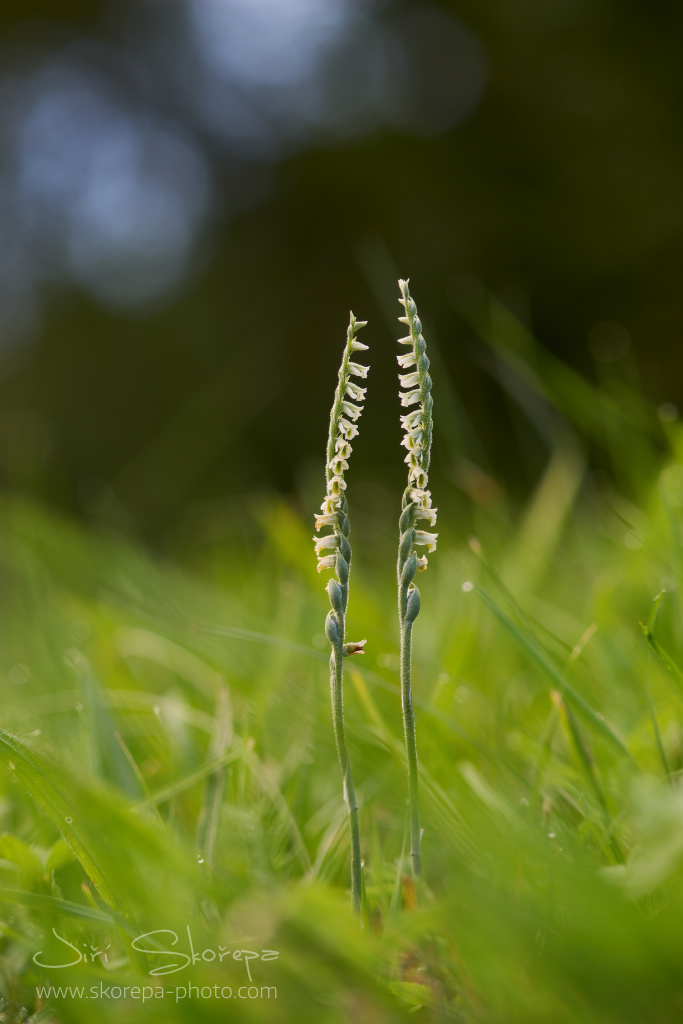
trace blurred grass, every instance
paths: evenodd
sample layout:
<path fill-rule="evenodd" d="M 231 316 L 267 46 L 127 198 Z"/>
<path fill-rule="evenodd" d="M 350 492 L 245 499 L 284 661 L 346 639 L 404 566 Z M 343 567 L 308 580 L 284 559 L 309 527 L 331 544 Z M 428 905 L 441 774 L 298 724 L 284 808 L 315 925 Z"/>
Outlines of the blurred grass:
<path fill-rule="evenodd" d="M 0 1019 L 64 1020 L 220 1020 L 390 1021 L 414 1011 L 423 1020 L 538 1022 L 678 1021 L 683 1013 L 683 970 L 678 953 L 683 896 L 683 804 L 678 782 L 683 766 L 683 659 L 680 598 L 683 426 L 666 422 L 618 374 L 591 385 L 548 355 L 499 303 L 486 296 L 467 315 L 496 358 L 490 369 L 547 445 L 546 469 L 524 505 L 498 487 L 468 486 L 483 475 L 456 473 L 477 538 L 468 543 L 453 510 L 460 499 L 444 479 L 439 500 L 443 544 L 430 564 L 415 642 L 415 681 L 426 884 L 416 893 L 406 854 L 406 799 L 392 571 L 395 523 L 377 512 L 388 504 L 379 490 L 359 490 L 350 635 L 368 636 L 368 656 L 349 667 L 346 696 L 348 737 L 358 784 L 365 873 L 365 930 L 359 935 L 348 909 L 348 844 L 328 707 L 323 591 L 315 571 L 310 523 L 288 502 L 265 498 L 235 510 L 223 544 L 185 543 L 182 565 L 155 557 L 120 537 L 86 530 L 14 495 L 5 495 L 0 508 L 1 650 L 0 834 Z M 278 998 L 216 998 L 36 1001 L 36 985 L 146 984 L 159 959 L 132 947 L 135 935 L 171 928 L 183 950 L 189 924 L 196 949 L 278 950 L 278 959 L 250 961 L 255 986 L 276 986 Z M 230 957 L 221 963 L 204 961 L 163 979 L 181 985 L 240 987 L 248 978 L 244 961 Z M 57 971 L 35 965 L 33 953 L 65 959 L 52 928 L 77 948 L 108 949 L 108 957 Z"/>

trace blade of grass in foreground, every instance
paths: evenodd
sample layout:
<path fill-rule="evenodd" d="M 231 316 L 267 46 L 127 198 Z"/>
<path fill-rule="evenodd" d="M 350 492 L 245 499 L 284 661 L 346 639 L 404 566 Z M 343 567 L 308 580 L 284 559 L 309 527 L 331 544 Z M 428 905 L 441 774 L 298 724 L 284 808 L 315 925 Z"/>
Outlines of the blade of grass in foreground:
<path fill-rule="evenodd" d="M 468 581 L 465 585 L 466 592 L 474 591 L 515 641 L 530 657 L 559 691 L 565 699 L 573 704 L 596 729 L 633 762 L 637 763 L 631 752 L 603 718 L 573 686 L 566 677 L 529 633 L 512 620 L 488 594 L 479 587 Z"/>
<path fill-rule="evenodd" d="M 19 781 L 30 795 L 56 826 L 90 878 L 101 897 L 113 908 L 121 911 L 122 905 L 99 862 L 103 859 L 100 852 L 97 833 L 90 831 L 72 795 L 55 768 L 47 761 L 16 738 L 0 729 L 0 760 Z"/>
<path fill-rule="evenodd" d="M 597 773 L 595 759 L 583 736 L 575 716 L 568 704 L 559 694 L 554 694 L 575 750 L 588 782 L 594 793 L 599 805 L 607 838 L 617 863 L 625 864 L 625 857 L 614 831 L 614 823 L 605 794 Z"/>
<path fill-rule="evenodd" d="M 176 795 L 189 789 L 232 762 L 243 758 L 246 748 L 242 743 L 235 743 L 235 745 L 220 756 L 205 762 L 199 768 L 195 769 L 176 779 L 171 783 L 151 793 L 149 797 L 141 800 L 132 806 L 135 810 L 144 808 L 151 804 L 159 805 L 173 799 Z"/>
<path fill-rule="evenodd" d="M 663 589 L 653 600 L 652 606 L 648 620 L 647 625 L 640 624 L 649 645 L 648 650 L 647 670 L 645 676 L 645 688 L 647 696 L 649 711 L 658 752 L 666 776 L 671 776 L 671 768 L 664 747 L 655 709 L 650 680 L 650 673 L 652 657 L 656 654 L 653 632 L 659 608 L 665 592 Z"/>
<path fill-rule="evenodd" d="M 173 898 L 179 907 L 187 900 L 190 883 L 180 884 L 193 876 L 194 858 L 188 859 L 181 846 L 169 842 L 168 833 L 149 820 L 142 821 L 120 797 L 97 782 L 75 777 L 4 730 L 0 730 L 0 760 L 61 834 L 63 840 L 80 864 L 104 904 L 129 920 L 150 912 L 173 880 L 176 885 Z M 126 941 L 131 956 L 137 961 L 139 957 Z M 195 884 L 202 885 L 199 874 Z"/>
<path fill-rule="evenodd" d="M 90 922 L 94 921 L 111 925 L 116 925 L 132 936 L 136 935 L 136 929 L 120 916 L 91 907 L 53 896 L 28 892 L 20 890 L 0 888 L 0 901 L 23 906 L 44 913 L 54 913 Z"/>
<path fill-rule="evenodd" d="M 202 808 L 197 828 L 197 849 L 209 868 L 213 868 L 215 843 L 218 835 L 219 820 L 224 791 L 226 766 L 225 765 L 208 775 L 203 798 Z M 224 756 L 233 742 L 233 734 L 232 713 L 229 692 L 225 686 L 221 685 L 217 693 L 215 720 L 216 724 L 216 731 L 209 749 L 208 762 Z"/>
<path fill-rule="evenodd" d="M 683 673 L 678 665 L 654 636 L 654 628 L 659 608 L 665 592 L 663 589 L 653 600 L 652 606 L 647 624 L 640 623 L 643 633 L 650 647 L 667 673 L 674 681 L 679 690 L 683 690 Z"/>

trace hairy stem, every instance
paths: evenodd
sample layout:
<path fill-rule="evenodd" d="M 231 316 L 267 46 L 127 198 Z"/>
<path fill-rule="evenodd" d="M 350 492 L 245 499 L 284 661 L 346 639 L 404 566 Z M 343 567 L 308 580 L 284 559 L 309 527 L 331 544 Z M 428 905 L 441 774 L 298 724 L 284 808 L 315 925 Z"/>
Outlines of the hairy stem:
<path fill-rule="evenodd" d="M 333 725 L 336 745 L 343 781 L 343 789 L 344 799 L 347 806 L 351 846 L 351 872 L 352 906 L 353 911 L 360 914 L 361 906 L 361 865 L 358 811 L 346 744 L 343 711 L 343 642 L 334 645 L 330 660 L 330 681 Z"/>
<path fill-rule="evenodd" d="M 412 639 L 412 622 L 406 621 L 407 587 L 402 585 L 399 575 L 400 666 L 400 676 L 403 720 L 407 756 L 411 846 L 410 853 L 414 877 L 422 877 L 421 844 L 421 831 L 418 792 L 418 771 L 416 734 L 411 685 Z"/>

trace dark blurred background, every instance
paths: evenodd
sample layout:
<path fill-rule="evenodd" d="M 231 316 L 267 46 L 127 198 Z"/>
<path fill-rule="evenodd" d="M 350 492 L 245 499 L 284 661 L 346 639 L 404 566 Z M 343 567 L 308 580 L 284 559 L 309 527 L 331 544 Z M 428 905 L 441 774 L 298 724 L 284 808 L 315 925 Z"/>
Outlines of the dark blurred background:
<path fill-rule="evenodd" d="M 3 482 L 86 518 L 117 525 L 158 543 L 199 521 L 221 531 L 221 508 L 239 509 L 254 493 L 308 494 L 321 475 L 328 412 L 350 307 L 370 323 L 371 387 L 353 466 L 357 481 L 402 486 L 396 389 L 397 275 L 409 276 L 435 359 L 435 409 L 452 440 L 437 453 L 445 479 L 481 497 L 532 487 L 544 463 L 543 437 L 522 445 L 510 390 L 470 316 L 491 293 L 554 354 L 595 382 L 614 374 L 673 416 L 683 399 L 683 7 L 660 0 L 477 0 L 135 0 L 96 4 L 85 0 L 3 2 L 0 17 L 0 470 Z"/>

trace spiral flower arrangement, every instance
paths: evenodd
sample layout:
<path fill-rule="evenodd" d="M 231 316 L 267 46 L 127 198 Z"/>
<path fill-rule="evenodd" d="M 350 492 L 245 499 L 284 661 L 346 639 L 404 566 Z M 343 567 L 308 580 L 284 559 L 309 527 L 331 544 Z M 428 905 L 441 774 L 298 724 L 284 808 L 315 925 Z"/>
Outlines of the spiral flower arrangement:
<path fill-rule="evenodd" d="M 398 342 L 409 347 L 407 352 L 397 356 L 399 367 L 410 372 L 399 375 L 401 405 L 405 408 L 417 407 L 400 418 L 404 433 L 402 444 L 408 450 L 404 460 L 408 465 L 408 483 L 403 496 L 399 527 L 400 537 L 397 569 L 399 622 L 401 639 L 400 668 L 404 733 L 407 753 L 412 867 L 416 878 L 422 875 L 420 818 L 418 795 L 418 773 L 416 736 L 411 684 L 412 652 L 412 629 L 420 609 L 420 593 L 413 581 L 416 573 L 427 569 L 427 555 L 418 555 L 416 548 L 425 546 L 430 554 L 435 550 L 438 535 L 418 528 L 419 521 L 426 521 L 432 528 L 436 523 L 437 510 L 433 508 L 428 483 L 432 436 L 432 382 L 429 373 L 429 362 L 416 305 L 409 292 L 408 281 L 400 280 L 401 302 L 406 314 L 398 318 L 411 332 Z"/>
<path fill-rule="evenodd" d="M 354 352 L 367 350 L 367 346 L 358 341 L 356 334 L 367 322 L 357 320 L 351 312 L 346 342 L 331 413 L 326 460 L 326 494 L 315 520 L 316 531 L 330 527 L 331 532 L 314 539 L 319 571 L 333 570 L 335 574 L 326 585 L 331 607 L 326 619 L 325 632 L 331 646 L 330 681 L 334 734 L 343 781 L 343 793 L 347 807 L 351 846 L 351 885 L 353 910 L 359 914 L 361 905 L 361 868 L 358 811 L 346 744 L 343 705 L 343 657 L 364 653 L 365 640 L 354 643 L 345 641 L 345 620 L 348 601 L 351 554 L 345 474 L 352 449 L 350 442 L 358 433 L 357 422 L 361 414 L 366 390 L 354 382 L 350 377 L 366 378 L 369 367 L 350 360 Z"/>
<path fill-rule="evenodd" d="M 428 484 L 432 438 L 432 383 L 422 326 L 406 280 L 398 281 L 404 313 L 398 320 L 409 327 L 409 333 L 398 341 L 408 349 L 398 357 L 400 393 L 401 406 L 409 411 L 400 416 L 408 475 L 399 523 L 400 536 L 397 568 L 400 639 L 400 674 L 403 720 L 407 757 L 411 848 L 410 852 L 414 877 L 422 875 L 420 815 L 418 796 L 418 769 L 416 735 L 411 684 L 413 626 L 420 609 L 420 592 L 414 581 L 416 574 L 427 569 L 428 558 L 417 549 L 436 550 L 437 534 L 422 528 L 422 524 L 434 528 L 438 511 L 433 506 Z M 315 523 L 317 532 L 326 527 L 331 531 L 314 539 L 319 571 L 328 570 L 335 572 L 326 585 L 331 607 L 325 622 L 325 632 L 331 646 L 330 679 L 334 733 L 343 780 L 344 798 L 347 806 L 351 845 L 352 906 L 359 912 L 361 900 L 361 869 L 358 812 L 345 738 L 343 702 L 343 658 L 364 652 L 365 641 L 346 642 L 345 621 L 348 603 L 351 554 L 345 475 L 366 390 L 350 378 L 367 378 L 368 367 L 352 361 L 352 353 L 369 348 L 357 340 L 357 331 L 366 325 L 351 315 L 330 421 L 326 462 L 326 494 Z"/>

